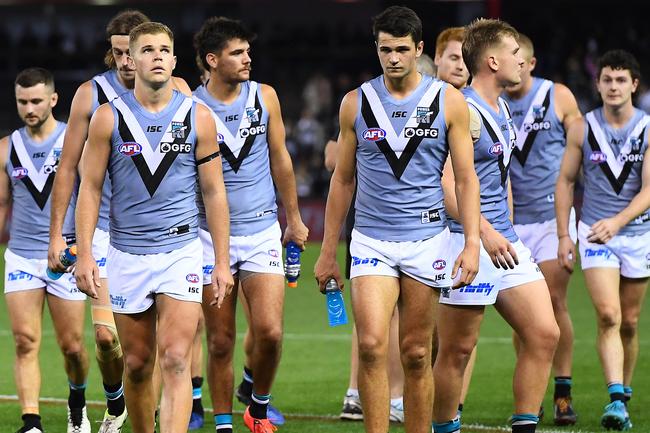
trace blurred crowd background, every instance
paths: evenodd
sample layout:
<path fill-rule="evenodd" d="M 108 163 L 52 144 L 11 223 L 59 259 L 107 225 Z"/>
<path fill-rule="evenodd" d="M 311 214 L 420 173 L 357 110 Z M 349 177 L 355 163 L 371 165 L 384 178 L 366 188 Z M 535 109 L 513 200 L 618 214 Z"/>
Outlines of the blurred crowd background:
<path fill-rule="evenodd" d="M 109 19 L 120 10 L 128 7 L 140 9 L 153 20 L 165 22 L 176 34 L 175 48 L 178 64 L 175 74 L 185 78 L 193 89 L 200 83 L 192 41 L 193 34 L 208 16 L 223 15 L 243 20 L 259 35 L 253 46 L 253 79 L 273 85 L 280 97 L 287 134 L 287 145 L 293 157 L 300 197 L 309 202 L 322 202 L 328 193 L 329 173 L 324 169 L 322 155 L 325 142 L 337 134 L 337 111 L 342 96 L 348 91 L 381 72 L 376 58 L 370 24 L 371 17 L 395 2 L 387 1 L 322 0 L 156 1 L 127 2 L 110 0 L 75 1 L 51 0 L 47 3 L 28 0 L 0 0 L 0 48 L 5 62 L 0 71 L 0 132 L 3 136 L 21 125 L 15 111 L 13 80 L 18 71 L 29 66 L 43 66 L 54 73 L 60 101 L 54 113 L 58 119 L 65 121 L 76 87 L 104 69 L 103 58 L 108 46 L 104 30 Z M 624 48 L 635 54 L 650 79 L 650 32 L 644 7 L 646 1 L 580 1 L 562 0 L 529 1 L 517 0 L 445 1 L 397 1 L 412 8 L 420 15 L 424 25 L 425 52 L 433 57 L 437 33 L 446 27 L 466 24 L 476 17 L 497 17 L 507 21 L 532 38 L 538 59 L 537 74 L 566 84 L 575 94 L 584 113 L 600 103 L 593 84 L 597 57 L 607 49 Z M 644 79 L 637 95 L 637 105 L 650 112 L 650 80 Z"/>

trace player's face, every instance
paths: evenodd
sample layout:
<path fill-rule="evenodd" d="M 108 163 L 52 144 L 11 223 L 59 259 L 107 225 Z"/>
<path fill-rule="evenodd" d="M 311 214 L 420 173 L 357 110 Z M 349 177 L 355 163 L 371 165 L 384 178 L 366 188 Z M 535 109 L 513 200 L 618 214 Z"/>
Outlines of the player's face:
<path fill-rule="evenodd" d="M 116 66 L 117 71 L 123 81 L 128 82 L 132 82 L 135 78 L 135 70 L 131 68 L 128 60 L 129 54 L 129 37 L 126 35 L 114 35 L 110 37 L 111 50 Z"/>
<path fill-rule="evenodd" d="M 458 41 L 449 41 L 444 51 L 435 57 L 434 62 L 437 67 L 437 78 L 447 82 L 460 89 L 465 86 L 469 78 L 469 73 L 462 57 L 462 43 Z"/>
<path fill-rule="evenodd" d="M 638 80 L 633 80 L 629 69 L 616 69 L 606 66 L 601 71 L 597 84 L 597 88 L 600 94 L 604 104 L 616 107 L 620 107 L 629 102 L 638 85 Z"/>
<path fill-rule="evenodd" d="M 227 82 L 243 82 L 250 79 L 251 65 L 252 61 L 250 55 L 250 45 L 248 41 L 237 38 L 228 41 L 226 45 L 212 62 L 216 61 L 216 65 L 217 72 L 222 79 Z"/>
<path fill-rule="evenodd" d="M 532 56 L 531 52 L 522 46 L 520 46 L 520 53 L 524 60 L 521 71 L 520 75 L 521 79 L 519 83 L 509 87 L 506 90 L 509 92 L 517 92 L 531 79 L 532 75 L 532 71 L 534 70 L 536 63 L 536 58 Z"/>
<path fill-rule="evenodd" d="M 498 66 L 497 78 L 500 85 L 507 87 L 521 83 L 521 74 L 524 61 L 518 44 L 515 38 L 511 36 L 502 36 L 501 44 L 494 49 L 494 56 Z"/>
<path fill-rule="evenodd" d="M 379 32 L 377 39 L 377 49 L 378 55 L 384 75 L 389 78 L 396 79 L 403 78 L 416 69 L 416 60 L 422 54 L 423 46 L 423 42 L 420 42 L 416 45 L 412 37 L 409 35 L 402 37 L 397 37 L 385 32 Z"/>
<path fill-rule="evenodd" d="M 163 33 L 147 34 L 140 35 L 133 45 L 134 52 L 130 53 L 131 58 L 137 74 L 141 78 L 155 87 L 159 87 L 169 81 L 173 70 L 176 64 L 176 58 L 173 54 L 173 43 L 167 34 Z"/>
<path fill-rule="evenodd" d="M 34 86 L 25 88 L 18 85 L 15 86 L 15 93 L 17 105 L 17 110 L 20 117 L 27 127 L 35 129 L 39 128 L 52 115 L 52 109 L 56 104 L 58 96 L 51 87 L 47 86 L 43 83 L 39 83 Z"/>

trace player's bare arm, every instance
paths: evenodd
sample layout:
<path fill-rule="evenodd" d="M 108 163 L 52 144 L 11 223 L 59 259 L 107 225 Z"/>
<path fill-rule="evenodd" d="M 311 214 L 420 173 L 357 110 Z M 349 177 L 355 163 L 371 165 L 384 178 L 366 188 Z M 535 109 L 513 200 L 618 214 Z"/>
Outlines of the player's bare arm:
<path fill-rule="evenodd" d="M 274 182 L 279 192 L 287 217 L 287 227 L 284 234 L 283 241 L 284 246 L 288 241 L 293 241 L 303 249 L 308 236 L 309 231 L 302 221 L 298 205 L 295 176 L 291 159 L 285 144 L 285 132 L 280 105 L 276 92 L 271 86 L 262 85 L 262 93 L 269 115 L 269 123 L 267 133 L 271 173 Z"/>
<path fill-rule="evenodd" d="M 52 269 L 62 272 L 66 269 L 59 261 L 59 253 L 67 246 L 62 234 L 62 229 L 67 211 L 75 185 L 78 173 L 77 169 L 87 137 L 92 106 L 92 81 L 87 81 L 78 88 L 73 99 L 70 110 L 70 114 L 64 138 L 64 145 L 58 165 L 51 196 L 50 241 L 48 251 L 48 266 Z"/>
<path fill-rule="evenodd" d="M 623 227 L 650 208 L 650 162 L 647 162 L 650 157 L 650 147 L 644 154 L 642 170 L 642 182 L 641 189 L 630 202 L 629 205 L 620 212 L 612 217 L 599 220 L 591 226 L 591 230 L 587 238 L 591 242 L 600 243 L 604 244 L 613 238 L 619 231 Z"/>
<path fill-rule="evenodd" d="M 582 116 L 576 100 L 572 92 L 564 85 L 559 83 L 555 83 L 555 91 L 554 98 L 556 114 L 562 122 L 565 131 L 568 131 L 571 124 L 577 119 L 581 118 Z"/>
<path fill-rule="evenodd" d="M 172 76 L 171 79 L 174 88 L 175 88 L 179 91 L 187 96 L 191 97 L 192 96 L 192 92 L 189 86 L 185 80 L 183 78 Z"/>
<path fill-rule="evenodd" d="M 8 144 L 9 140 L 7 136 L 0 139 L 0 167 L 3 167 L 0 171 L 0 233 L 4 233 L 6 222 L 6 218 L 11 202 L 11 193 L 10 180 L 4 167 L 6 166 L 8 149 Z"/>
<path fill-rule="evenodd" d="M 209 110 L 202 105 L 196 104 L 196 130 L 197 134 L 196 159 L 199 162 L 206 159 L 210 160 L 198 165 L 199 182 L 206 211 L 206 217 L 210 234 L 213 241 L 215 257 L 214 269 L 212 273 L 212 285 L 214 293 L 214 304 L 220 307 L 223 300 L 230 292 L 234 284 L 229 265 L 229 243 L 230 223 L 228 205 L 223 178 L 221 157 L 215 156 L 219 151 L 215 123 Z"/>
<path fill-rule="evenodd" d="M 556 185 L 555 196 L 555 206 L 557 226 L 557 232 L 559 240 L 558 253 L 559 263 L 571 273 L 576 260 L 576 255 L 575 244 L 572 240 L 569 234 L 569 221 L 571 208 L 573 204 L 575 182 L 579 173 L 582 162 L 582 145 L 584 138 L 584 119 L 578 118 L 571 125 L 567 133 L 567 143 Z"/>
<path fill-rule="evenodd" d="M 462 270 L 461 276 L 456 284 L 460 287 L 471 283 L 478 272 L 479 252 L 480 247 L 479 234 L 480 204 L 480 185 L 473 165 L 474 156 L 472 139 L 469 132 L 469 117 L 468 108 L 463 96 L 460 92 L 451 86 L 447 86 L 445 97 L 445 117 L 446 121 L 451 163 L 454 174 L 454 187 L 459 214 L 465 237 L 465 247 L 455 262 L 452 272 L 452 279 L 456 276 L 459 266 Z"/>
<path fill-rule="evenodd" d="M 354 90 L 346 94 L 342 101 L 339 118 L 341 131 L 338 140 L 338 154 L 336 166 L 331 179 L 326 208 L 325 219 L 324 236 L 320 255 L 315 266 L 314 273 L 320 289 L 324 290 L 326 282 L 331 278 L 335 278 L 341 288 L 343 288 L 343 280 L 336 259 L 336 253 L 340 232 L 351 202 L 355 187 L 356 153 L 357 141 L 354 124 L 357 113 L 358 92 Z"/>
<path fill-rule="evenodd" d="M 114 116 L 111 108 L 108 104 L 104 104 L 95 112 L 90 122 L 88 138 L 83 154 L 81 180 L 75 216 L 75 222 L 77 242 L 77 261 L 75 269 L 75 276 L 79 290 L 91 297 L 97 298 L 97 289 L 100 285 L 99 271 L 92 253 L 92 242 L 95 228 L 97 224 L 103 184 L 109 160 L 111 148 L 111 139 L 114 121 Z M 92 164 L 84 164 L 85 161 L 92 161 Z"/>

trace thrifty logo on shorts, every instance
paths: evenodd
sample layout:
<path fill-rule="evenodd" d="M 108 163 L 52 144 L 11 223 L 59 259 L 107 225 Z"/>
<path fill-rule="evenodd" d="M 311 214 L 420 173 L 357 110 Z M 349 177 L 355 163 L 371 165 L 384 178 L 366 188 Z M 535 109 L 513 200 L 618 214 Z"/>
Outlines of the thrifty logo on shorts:
<path fill-rule="evenodd" d="M 105 267 L 106 265 L 106 258 L 102 258 L 98 260 L 96 260 L 97 267 Z"/>
<path fill-rule="evenodd" d="M 23 271 L 15 271 L 8 274 L 8 281 L 30 280 L 34 277 L 30 274 Z"/>
<path fill-rule="evenodd" d="M 203 274 L 206 275 L 211 275 L 214 268 L 214 265 L 206 265 L 204 266 L 203 267 Z"/>
<path fill-rule="evenodd" d="M 469 285 L 459 289 L 459 293 L 474 294 L 474 293 L 479 294 L 483 293 L 485 296 L 489 296 L 494 287 L 494 284 L 486 283 L 480 283 L 473 285 Z"/>
<path fill-rule="evenodd" d="M 585 257 L 604 257 L 608 260 L 612 254 L 612 253 L 609 249 L 603 248 L 597 249 L 593 249 L 587 248 L 585 251 Z"/>
<path fill-rule="evenodd" d="M 378 262 L 378 258 L 361 258 L 354 256 L 352 256 L 352 266 L 355 266 L 363 264 L 369 264 L 373 266 L 377 266 Z"/>
<path fill-rule="evenodd" d="M 124 308 L 127 301 L 127 298 L 124 297 L 120 295 L 116 296 L 110 295 L 111 304 L 122 309 Z"/>
<path fill-rule="evenodd" d="M 421 212 L 421 223 L 424 224 L 440 221 L 441 219 L 439 210 L 429 210 Z"/>

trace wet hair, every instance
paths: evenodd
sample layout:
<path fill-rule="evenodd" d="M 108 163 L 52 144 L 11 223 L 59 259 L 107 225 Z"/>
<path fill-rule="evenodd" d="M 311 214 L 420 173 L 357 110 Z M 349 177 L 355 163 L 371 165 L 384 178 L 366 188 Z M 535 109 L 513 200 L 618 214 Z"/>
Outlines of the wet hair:
<path fill-rule="evenodd" d="M 444 30 L 439 34 L 436 40 L 435 53 L 436 56 L 440 56 L 446 49 L 448 44 L 452 41 L 456 41 L 461 43 L 464 41 L 465 33 L 465 27 L 452 27 Z"/>
<path fill-rule="evenodd" d="M 609 67 L 614 70 L 629 70 L 633 80 L 639 80 L 641 77 L 641 71 L 640 66 L 636 58 L 628 51 L 618 49 L 608 51 L 601 56 L 598 60 L 598 78 L 600 78 L 602 71 L 605 67 Z"/>
<path fill-rule="evenodd" d="M 390 6 L 378 15 L 373 18 L 372 23 L 372 30 L 376 42 L 380 32 L 384 32 L 396 37 L 400 37 L 411 36 L 416 45 L 422 41 L 422 23 L 420 19 L 412 9 L 402 6 Z"/>
<path fill-rule="evenodd" d="M 140 24 L 151 21 L 144 13 L 137 10 L 128 9 L 122 11 L 113 17 L 109 22 L 106 28 L 106 36 L 108 41 L 110 42 L 111 37 L 121 35 L 128 36 L 131 30 Z M 116 68 L 116 65 L 111 46 L 105 55 L 104 60 L 105 65 L 110 69 Z"/>
<path fill-rule="evenodd" d="M 474 75 L 478 72 L 482 57 L 487 49 L 497 45 L 501 43 L 503 38 L 509 36 L 518 39 L 518 33 L 512 26 L 505 22 L 500 20 L 479 18 L 467 26 L 465 36 L 462 47 L 463 58 L 466 65 L 471 74 Z"/>
<path fill-rule="evenodd" d="M 32 87 L 42 82 L 46 86 L 54 90 L 54 77 L 50 71 L 39 67 L 32 67 L 21 71 L 16 77 L 14 85 L 26 88 Z"/>
<path fill-rule="evenodd" d="M 210 65 L 207 63 L 206 56 L 209 52 L 218 55 L 226 46 L 230 40 L 237 39 L 252 42 L 256 39 L 256 34 L 248 29 L 241 21 L 223 17 L 212 17 L 205 21 L 201 28 L 194 36 L 194 46 L 203 66 L 206 70 L 210 70 Z"/>

